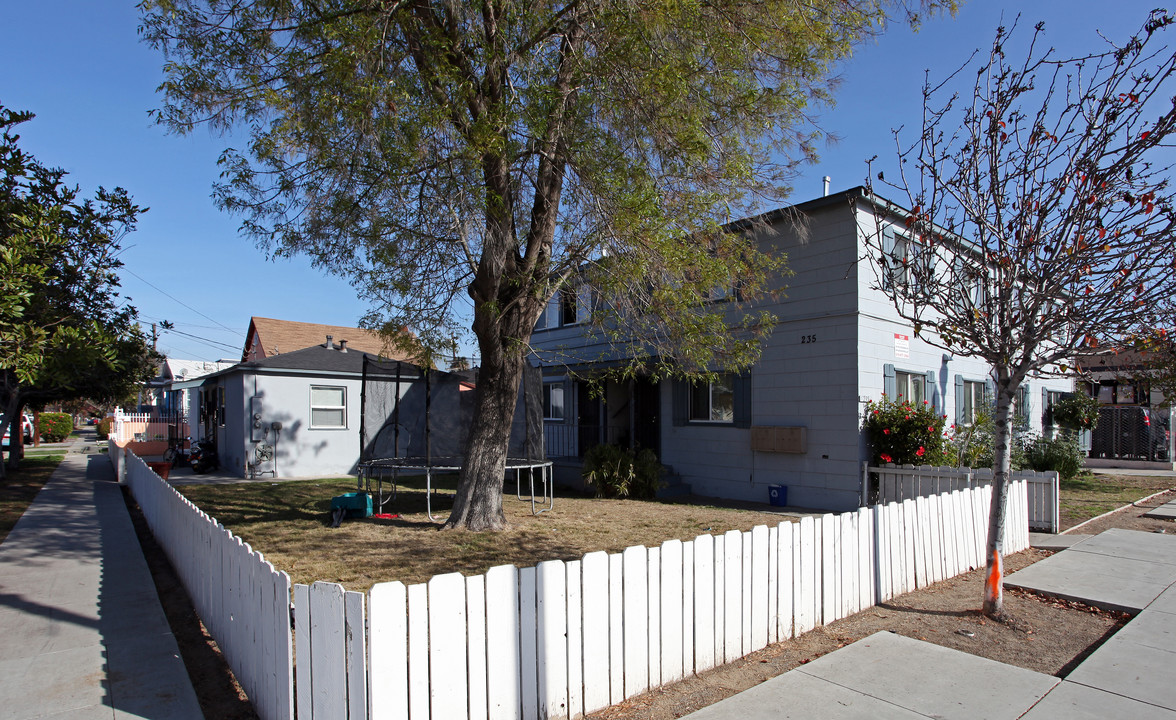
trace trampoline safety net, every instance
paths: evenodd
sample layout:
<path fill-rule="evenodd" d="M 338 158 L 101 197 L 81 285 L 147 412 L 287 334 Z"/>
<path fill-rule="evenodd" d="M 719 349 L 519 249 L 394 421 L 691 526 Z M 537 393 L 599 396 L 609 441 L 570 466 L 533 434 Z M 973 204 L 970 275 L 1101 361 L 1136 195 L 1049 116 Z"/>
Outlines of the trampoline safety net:
<path fill-rule="evenodd" d="M 460 465 L 473 416 L 475 391 L 457 374 L 434 370 L 425 372 L 415 365 L 399 361 L 385 361 L 365 356 L 363 368 L 360 435 L 361 463 L 410 458 L 432 465 Z M 512 421 L 508 454 L 512 459 L 545 460 L 542 412 L 542 381 L 539 368 L 527 364 L 517 405 Z"/>

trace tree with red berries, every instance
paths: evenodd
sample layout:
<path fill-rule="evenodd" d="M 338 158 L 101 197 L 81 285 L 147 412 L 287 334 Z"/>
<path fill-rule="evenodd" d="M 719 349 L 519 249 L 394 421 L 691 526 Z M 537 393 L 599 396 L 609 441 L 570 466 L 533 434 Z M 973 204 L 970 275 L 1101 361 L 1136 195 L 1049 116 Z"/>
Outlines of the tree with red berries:
<path fill-rule="evenodd" d="M 1171 135 L 1176 125 L 1176 104 L 1171 96 L 1176 55 L 1162 37 L 1174 20 L 1169 14 L 1155 10 L 1136 35 L 1119 44 L 1103 38 L 1104 46 L 1086 55 L 1065 58 L 1044 45 L 1044 26 L 1038 23 L 1025 50 L 1015 60 L 1005 53 L 1015 40 L 1015 27 L 998 29 L 994 43 L 975 68 L 972 93 L 950 94 L 947 83 L 925 85 L 922 129 L 910 142 L 897 130 L 898 172 L 876 174 L 877 184 L 897 192 L 912 210 L 881 211 L 868 256 L 900 316 L 913 324 L 916 334 L 958 356 L 981 358 L 991 366 L 995 389 L 994 488 L 988 533 L 984 613 L 998 617 L 1003 611 L 1002 535 L 1010 465 L 1014 398 L 1029 375 L 1069 370 L 1075 358 L 1104 350 L 1107 341 L 1157 325 L 1156 308 L 1176 291 L 1176 217 L 1169 177 L 1172 168 Z"/>

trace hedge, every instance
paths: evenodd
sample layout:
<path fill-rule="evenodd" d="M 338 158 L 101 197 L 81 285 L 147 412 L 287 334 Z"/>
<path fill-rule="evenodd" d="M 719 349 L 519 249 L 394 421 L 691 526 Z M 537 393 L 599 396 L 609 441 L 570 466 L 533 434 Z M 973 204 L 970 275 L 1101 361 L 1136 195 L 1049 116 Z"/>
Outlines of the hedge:
<path fill-rule="evenodd" d="M 42 412 L 39 416 L 39 428 L 42 439 L 46 442 L 60 442 L 65 440 L 73 430 L 73 422 L 71 417 L 68 413 Z"/>

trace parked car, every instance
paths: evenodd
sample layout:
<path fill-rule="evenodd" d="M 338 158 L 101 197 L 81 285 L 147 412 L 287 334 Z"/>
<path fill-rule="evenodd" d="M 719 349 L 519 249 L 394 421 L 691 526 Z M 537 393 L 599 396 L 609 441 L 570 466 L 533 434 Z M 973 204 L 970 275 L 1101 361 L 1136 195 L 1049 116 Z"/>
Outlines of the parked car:
<path fill-rule="evenodd" d="M 20 432 L 22 440 L 24 444 L 31 444 L 33 441 L 33 423 L 32 416 L 28 413 L 23 413 L 20 424 Z M 10 443 L 10 434 L 12 427 L 4 433 L 1 444 L 3 448 L 8 448 Z M 0 422 L 2 422 L 4 416 L 0 413 Z"/>

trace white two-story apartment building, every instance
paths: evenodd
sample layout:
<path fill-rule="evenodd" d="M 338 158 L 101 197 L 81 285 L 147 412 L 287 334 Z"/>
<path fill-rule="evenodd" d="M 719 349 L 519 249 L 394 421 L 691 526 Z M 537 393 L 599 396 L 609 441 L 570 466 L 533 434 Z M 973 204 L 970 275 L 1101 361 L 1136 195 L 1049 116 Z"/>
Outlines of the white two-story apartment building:
<path fill-rule="evenodd" d="M 899 318 L 867 253 L 867 239 L 879 231 L 874 205 L 861 187 L 766 214 L 763 223 L 734 223 L 731 231 L 756 233 L 761 245 L 786 254 L 792 277 L 779 279 L 784 292 L 757 305 L 778 317 L 758 363 L 743 375 L 725 375 L 713 384 L 692 384 L 681 381 L 606 383 L 602 391 L 592 392 L 584 381 L 609 353 L 585 329 L 585 291 L 566 292 L 552 302 L 531 339 L 543 366 L 545 430 L 548 456 L 557 462 L 557 476 L 573 482 L 584 452 L 597 443 L 611 442 L 654 449 L 662 463 L 696 495 L 767 502 L 769 485 L 786 485 L 789 506 L 839 511 L 859 507 L 863 461 L 869 456 L 861 427 L 867 401 L 884 395 L 930 402 L 953 423 L 966 425 L 991 394 L 988 366 L 982 361 L 952 355 L 916 336 L 913 327 Z M 1041 429 L 1043 391 L 1071 390 L 1070 379 L 1032 377 L 1018 399 L 1018 411 L 1032 431 Z M 886 252 L 911 252 L 900 224 L 886 227 Z M 798 211 L 808 220 L 805 237 L 796 231 L 793 218 Z"/>

